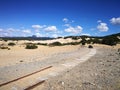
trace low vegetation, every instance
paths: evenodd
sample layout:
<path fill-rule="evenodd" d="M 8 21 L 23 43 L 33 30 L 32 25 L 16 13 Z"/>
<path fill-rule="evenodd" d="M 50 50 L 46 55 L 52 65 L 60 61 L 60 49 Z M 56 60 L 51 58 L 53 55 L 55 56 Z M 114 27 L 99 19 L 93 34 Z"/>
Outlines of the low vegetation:
<path fill-rule="evenodd" d="M 5 39 L 3 40 L 6 42 L 9 40 Z"/>
<path fill-rule="evenodd" d="M 84 45 L 88 42 L 84 39 L 82 39 L 80 43 L 83 45 Z"/>
<path fill-rule="evenodd" d="M 64 37 L 64 39 L 71 38 L 72 40 L 76 40 L 80 39 L 80 36 L 66 36 L 68 37 Z"/>
<path fill-rule="evenodd" d="M 88 48 L 93 48 L 93 46 L 91 45 L 89 45 Z"/>
<path fill-rule="evenodd" d="M 81 43 L 82 45 L 89 44 L 103 44 L 112 46 L 117 44 L 120 43 L 120 39 L 117 37 L 120 37 L 120 33 L 116 34 L 115 34 L 102 37 L 91 37 L 85 36 L 81 36 L 81 40 L 82 38 Z M 89 38 L 89 40 L 85 39 L 88 38 Z"/>
<path fill-rule="evenodd" d="M 39 47 L 35 44 L 26 44 L 26 47 L 24 48 L 29 49 L 37 49 Z"/>
<path fill-rule="evenodd" d="M 116 37 L 105 37 L 104 39 L 103 37 L 102 44 L 111 45 L 111 46 L 116 45 L 119 41 L 120 40 Z"/>
<path fill-rule="evenodd" d="M 80 43 L 81 42 L 76 42 L 64 43 L 56 42 L 52 42 L 54 43 L 50 43 L 49 46 L 58 46 L 71 45 L 79 45 Z"/>
<path fill-rule="evenodd" d="M 9 45 L 7 46 L 12 46 L 17 45 L 15 43 L 11 42 L 7 44 Z"/>
<path fill-rule="evenodd" d="M 118 48 L 118 53 L 120 56 L 120 48 Z"/>
<path fill-rule="evenodd" d="M 62 43 L 58 42 L 52 42 L 54 43 L 50 43 L 49 46 L 62 46 Z"/>
<path fill-rule="evenodd" d="M 63 45 L 79 45 L 81 43 L 79 42 L 72 42 L 68 43 L 63 43 Z"/>
<path fill-rule="evenodd" d="M 6 46 L 1 46 L 0 49 L 6 49 L 10 50 L 10 48 Z"/>
<path fill-rule="evenodd" d="M 37 43 L 37 45 L 42 45 L 47 46 L 47 43 Z"/>

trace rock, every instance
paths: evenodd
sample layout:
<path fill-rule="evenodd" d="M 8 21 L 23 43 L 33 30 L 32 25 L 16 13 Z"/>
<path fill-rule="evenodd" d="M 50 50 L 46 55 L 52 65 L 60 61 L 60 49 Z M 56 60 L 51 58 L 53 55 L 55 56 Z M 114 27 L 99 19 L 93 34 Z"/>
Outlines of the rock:
<path fill-rule="evenodd" d="M 65 83 L 63 81 L 60 83 L 64 86 Z"/>

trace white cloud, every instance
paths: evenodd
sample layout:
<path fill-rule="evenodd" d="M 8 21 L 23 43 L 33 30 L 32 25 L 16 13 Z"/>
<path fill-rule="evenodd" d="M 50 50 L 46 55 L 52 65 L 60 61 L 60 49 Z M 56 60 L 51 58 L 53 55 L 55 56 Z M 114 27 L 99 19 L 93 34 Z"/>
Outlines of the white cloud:
<path fill-rule="evenodd" d="M 70 27 L 70 24 L 66 24 L 63 26 Z"/>
<path fill-rule="evenodd" d="M 41 31 L 38 29 L 36 29 L 35 32 L 38 33 Z"/>
<path fill-rule="evenodd" d="M 99 20 L 96 22 L 100 23 L 103 21 Z"/>
<path fill-rule="evenodd" d="M 8 28 L 6 29 L 0 29 L 0 36 L 4 36 L 2 37 L 7 36 L 28 36 L 26 35 L 31 34 L 31 30 L 27 29 L 23 30 L 12 28 Z"/>
<path fill-rule="evenodd" d="M 37 29 L 43 28 L 47 26 L 45 25 L 32 25 L 32 28 Z"/>
<path fill-rule="evenodd" d="M 4 30 L 0 28 L 0 32 L 2 32 Z"/>
<path fill-rule="evenodd" d="M 73 34 L 77 34 L 82 32 L 83 28 L 80 26 L 73 27 L 71 26 L 69 27 L 66 29 L 65 28 L 65 32 L 72 33 Z"/>
<path fill-rule="evenodd" d="M 88 33 L 82 33 L 81 35 L 92 36 Z"/>
<path fill-rule="evenodd" d="M 9 28 L 5 31 L 12 32 L 10 33 L 14 32 L 19 31 L 13 28 Z"/>
<path fill-rule="evenodd" d="M 114 18 L 110 19 L 110 22 L 115 25 L 120 25 L 120 17 L 116 18 Z"/>
<path fill-rule="evenodd" d="M 34 28 L 36 33 L 39 33 L 41 31 L 39 30 L 46 27 L 46 25 L 32 25 L 32 28 Z"/>
<path fill-rule="evenodd" d="M 34 34 L 38 37 L 42 37 L 42 34 L 38 33 Z"/>
<path fill-rule="evenodd" d="M 69 20 L 67 18 L 63 18 L 63 22 L 67 23 Z"/>
<path fill-rule="evenodd" d="M 49 32 L 53 32 L 57 31 L 57 27 L 55 26 L 49 26 L 44 29 L 44 30 Z"/>
<path fill-rule="evenodd" d="M 63 20 L 62 21 L 66 23 L 74 23 L 75 21 L 74 20 L 70 20 L 67 18 L 63 18 Z"/>
<path fill-rule="evenodd" d="M 99 23 L 99 25 L 97 27 L 98 30 L 102 32 L 107 32 L 109 29 L 106 23 L 101 23 L 103 22 Z"/>
<path fill-rule="evenodd" d="M 59 36 L 57 34 L 53 34 L 52 37 L 57 38 Z"/>
<path fill-rule="evenodd" d="M 0 35 L 1 37 L 10 36 L 10 34 L 5 32 L 1 34 Z"/>
<path fill-rule="evenodd" d="M 0 31 L 0 37 L 9 36 L 10 36 L 10 35 L 9 31 L 5 30 L 1 28 Z"/>
<path fill-rule="evenodd" d="M 31 32 L 31 30 L 23 30 L 23 33 L 27 33 L 30 34 Z"/>

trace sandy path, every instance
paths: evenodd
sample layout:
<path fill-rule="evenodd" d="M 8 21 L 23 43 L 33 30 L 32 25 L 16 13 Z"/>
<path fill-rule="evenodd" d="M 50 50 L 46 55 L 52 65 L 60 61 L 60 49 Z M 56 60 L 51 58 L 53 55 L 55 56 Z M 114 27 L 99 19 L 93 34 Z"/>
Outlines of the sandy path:
<path fill-rule="evenodd" d="M 36 71 L 43 67 L 51 65 L 52 66 L 54 66 L 51 69 L 43 71 L 42 73 L 39 73 L 29 77 L 28 78 L 27 80 L 26 78 L 19 81 L 6 86 L 1 88 L 1 90 L 4 89 L 4 90 L 9 88 L 19 88 L 19 90 L 23 89 L 28 86 L 32 84 L 34 84 L 39 81 L 44 79 L 48 79 L 49 78 L 60 74 L 65 71 L 74 67 L 80 63 L 83 62 L 88 59 L 96 53 L 96 50 L 95 49 L 81 48 L 74 51 L 70 52 L 66 52 L 58 54 L 48 57 L 41 61 L 38 61 L 26 63 L 15 65 L 5 67 L 1 68 L 0 67 L 1 76 L 2 76 L 0 80 L 1 83 L 5 83 L 4 82 L 12 80 L 21 76 L 23 76 L 34 71 Z M 9 76 L 5 74 L 8 73 L 9 75 Z M 14 72 L 15 74 L 12 73 Z"/>

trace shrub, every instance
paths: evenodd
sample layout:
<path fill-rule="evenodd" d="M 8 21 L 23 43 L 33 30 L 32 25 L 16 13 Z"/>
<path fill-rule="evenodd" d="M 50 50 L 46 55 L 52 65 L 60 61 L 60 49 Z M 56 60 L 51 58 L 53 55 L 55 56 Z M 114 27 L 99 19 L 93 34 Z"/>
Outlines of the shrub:
<path fill-rule="evenodd" d="M 4 39 L 5 42 L 9 41 L 5 39 Z"/>
<path fill-rule="evenodd" d="M 51 46 L 61 46 L 63 45 L 59 42 L 54 42 L 49 44 Z"/>
<path fill-rule="evenodd" d="M 23 60 L 20 60 L 20 62 L 23 62 Z"/>
<path fill-rule="evenodd" d="M 88 48 L 93 48 L 93 46 L 91 45 L 89 45 Z"/>
<path fill-rule="evenodd" d="M 38 48 L 38 46 L 34 44 L 27 44 L 25 48 L 28 49 L 34 49 Z"/>
<path fill-rule="evenodd" d="M 37 43 L 37 45 L 42 45 L 47 46 L 47 43 Z"/>
<path fill-rule="evenodd" d="M 120 40 L 116 37 L 105 37 L 104 39 L 103 37 L 102 44 L 111 45 L 111 46 L 116 45 L 119 41 Z"/>
<path fill-rule="evenodd" d="M 70 45 L 76 45 L 80 44 L 80 42 L 71 42 Z"/>
<path fill-rule="evenodd" d="M 0 49 L 6 49 L 10 50 L 10 48 L 5 46 L 1 46 Z"/>
<path fill-rule="evenodd" d="M 3 47 L 0 47 L 2 49 L 8 49 L 8 47 L 7 47 L 1 46 Z"/>
<path fill-rule="evenodd" d="M 118 48 L 118 53 L 120 56 L 120 48 Z"/>
<path fill-rule="evenodd" d="M 11 42 L 7 44 L 10 46 L 12 46 L 17 45 L 15 43 Z"/>
<path fill-rule="evenodd" d="M 76 36 L 72 37 L 73 40 L 77 40 L 80 39 Z"/>
<path fill-rule="evenodd" d="M 61 37 L 57 37 L 57 39 L 63 38 Z"/>
<path fill-rule="evenodd" d="M 91 41 L 93 41 L 93 44 L 101 44 L 101 40 L 97 38 L 95 38 Z"/>
<path fill-rule="evenodd" d="M 84 38 L 83 37 L 80 43 L 83 45 L 87 44 L 86 43 L 86 39 Z"/>
<path fill-rule="evenodd" d="M 118 48 L 118 52 L 120 52 L 120 48 Z"/>
<path fill-rule="evenodd" d="M 10 48 L 7 49 L 10 50 Z"/>

